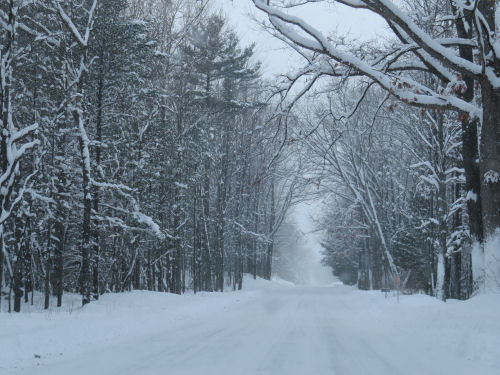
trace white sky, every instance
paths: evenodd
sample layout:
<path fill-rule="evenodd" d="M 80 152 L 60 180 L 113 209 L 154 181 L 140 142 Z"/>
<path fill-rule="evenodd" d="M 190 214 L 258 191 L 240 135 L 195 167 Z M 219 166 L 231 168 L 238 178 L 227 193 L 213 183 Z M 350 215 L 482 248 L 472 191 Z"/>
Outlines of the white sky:
<path fill-rule="evenodd" d="M 255 18 L 261 21 L 266 19 L 265 14 L 254 7 L 252 0 L 212 0 L 214 7 L 220 9 L 228 17 L 230 25 L 238 34 L 243 45 L 247 45 L 256 42 L 256 58 L 262 62 L 264 76 L 269 79 L 275 74 L 285 73 L 299 66 L 299 59 L 294 51 L 289 50 L 286 45 L 263 30 Z M 304 5 L 293 12 L 327 35 L 335 32 L 339 35 L 347 35 L 351 38 L 363 40 L 370 40 L 383 34 L 386 27 L 382 19 L 365 10 L 354 9 L 338 4 L 333 4 L 331 1 Z"/>

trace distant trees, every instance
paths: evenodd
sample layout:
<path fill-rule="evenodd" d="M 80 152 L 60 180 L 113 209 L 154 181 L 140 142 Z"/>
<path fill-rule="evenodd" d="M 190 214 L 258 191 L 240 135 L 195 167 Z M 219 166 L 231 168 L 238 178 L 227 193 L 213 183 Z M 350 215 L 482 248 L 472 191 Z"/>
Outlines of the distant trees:
<path fill-rule="evenodd" d="M 292 192 L 288 178 L 279 174 L 283 164 L 275 156 L 277 124 L 263 100 L 266 87 L 259 77 L 259 64 L 254 61 L 252 46 L 243 49 L 223 17 L 211 13 L 207 1 L 71 1 L 41 0 L 30 2 L 11 0 L 0 4 L 1 90 L 0 94 L 2 130 L 0 149 L 2 157 L 0 231 L 0 285 L 17 312 L 36 290 L 45 294 L 45 308 L 49 307 L 53 295 L 61 306 L 64 291 L 81 293 L 83 305 L 99 297 L 101 293 L 141 289 L 182 293 L 188 290 L 223 291 L 225 287 L 242 288 L 243 272 L 270 278 L 273 237 L 290 202 L 289 195 L 275 192 L 276 185 Z"/>
<path fill-rule="evenodd" d="M 336 274 L 350 283 L 354 278 L 360 288 L 369 289 L 395 286 L 386 265 L 389 258 L 408 287 L 425 290 L 442 298 L 467 298 L 472 292 L 470 249 L 467 245 L 465 223 L 464 176 L 459 152 L 461 129 L 455 118 L 433 111 L 421 111 L 398 107 L 395 101 L 384 107 L 377 105 L 376 95 L 368 95 L 356 114 L 344 122 L 325 121 L 308 140 L 308 153 L 312 155 L 310 169 L 316 171 L 314 178 L 321 182 L 319 189 L 334 196 L 330 204 L 331 210 L 325 217 L 323 225 L 327 233 L 324 243 L 326 263 L 332 266 Z M 324 118 L 324 112 L 317 115 Z"/>

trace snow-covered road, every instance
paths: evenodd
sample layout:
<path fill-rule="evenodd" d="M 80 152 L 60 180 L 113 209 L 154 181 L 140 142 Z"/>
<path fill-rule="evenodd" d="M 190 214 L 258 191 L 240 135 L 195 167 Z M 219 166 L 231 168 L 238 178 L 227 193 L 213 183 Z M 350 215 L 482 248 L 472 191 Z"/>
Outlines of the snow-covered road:
<path fill-rule="evenodd" d="M 403 296 L 401 303 L 396 305 L 395 298 L 384 299 L 379 292 L 362 293 L 346 286 L 314 287 L 294 287 L 277 284 L 264 288 L 259 287 L 246 292 L 212 296 L 185 296 L 187 305 L 182 310 L 183 297 L 176 298 L 179 304 L 173 308 L 177 318 L 169 318 L 168 310 L 163 312 L 164 319 L 156 312 L 147 316 L 147 310 L 133 309 L 114 311 L 101 315 L 98 308 L 89 320 L 84 313 L 68 319 L 80 323 L 84 327 L 58 339 L 77 342 L 77 347 L 54 341 L 52 352 L 45 335 L 58 332 L 70 323 L 67 319 L 50 318 L 44 320 L 40 331 L 35 331 L 32 340 L 40 339 L 39 349 L 32 343 L 26 343 L 28 361 L 13 362 L 16 368 L 0 366 L 0 374 L 137 375 L 229 374 L 310 375 L 389 375 L 498 374 L 499 324 L 489 325 L 483 319 L 490 320 L 490 313 L 483 311 L 482 322 L 464 323 L 470 320 L 470 306 L 464 303 L 443 304 L 425 296 Z M 32 359 L 31 347 L 39 353 L 45 353 L 38 359 Z M 100 316 L 100 324 L 93 328 L 91 323 Z M 118 327 L 125 331 L 130 328 L 130 334 L 119 334 Z M 495 310 L 491 310 L 491 320 L 497 320 Z M 107 325 L 113 334 L 106 334 Z M 5 342 L 0 337 L 3 352 Z M 79 334 L 87 337 L 82 342 Z M 198 310 L 196 314 L 189 313 L 194 309 Z M 34 314 L 30 314 L 32 324 Z"/>

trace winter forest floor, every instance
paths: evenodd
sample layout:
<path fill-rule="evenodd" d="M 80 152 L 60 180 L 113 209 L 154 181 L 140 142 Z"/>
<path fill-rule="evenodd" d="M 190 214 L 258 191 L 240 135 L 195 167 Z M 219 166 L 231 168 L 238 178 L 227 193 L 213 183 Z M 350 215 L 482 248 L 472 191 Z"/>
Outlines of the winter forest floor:
<path fill-rule="evenodd" d="M 499 374 L 500 366 L 500 295 L 483 295 L 464 302 L 450 301 L 445 304 L 425 295 L 402 296 L 398 305 L 394 296 L 385 299 L 380 291 L 362 292 L 351 287 L 335 284 L 323 287 L 294 286 L 280 281 L 269 282 L 247 278 L 242 292 L 208 293 L 180 296 L 161 293 L 143 292 L 104 295 L 100 300 L 80 309 L 77 297 L 66 296 L 66 305 L 59 311 L 42 312 L 38 307 L 20 314 L 0 313 L 0 374 L 51 374 L 154 375 L 210 374 L 363 375 Z"/>

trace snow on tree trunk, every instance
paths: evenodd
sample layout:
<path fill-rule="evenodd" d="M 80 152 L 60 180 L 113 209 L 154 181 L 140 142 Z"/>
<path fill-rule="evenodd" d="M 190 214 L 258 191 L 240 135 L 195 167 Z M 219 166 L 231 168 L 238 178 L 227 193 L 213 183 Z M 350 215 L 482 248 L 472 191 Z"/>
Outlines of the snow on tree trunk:
<path fill-rule="evenodd" d="M 91 252 L 92 248 L 91 239 L 92 181 L 91 172 L 91 163 L 89 147 L 90 142 L 85 127 L 84 106 L 84 86 L 85 78 L 89 68 L 88 55 L 88 45 L 94 19 L 95 12 L 98 2 L 97 0 L 93 0 L 89 9 L 83 9 L 87 16 L 88 20 L 82 35 L 59 2 L 55 2 L 55 6 L 61 19 L 69 30 L 80 49 L 79 66 L 73 69 L 73 77 L 75 84 L 73 96 L 73 103 L 72 114 L 74 119 L 75 127 L 78 131 L 78 139 L 80 151 L 83 183 L 83 210 L 82 233 L 81 255 L 82 259 L 79 280 L 79 286 L 82 297 L 82 305 L 89 303 L 92 290 Z M 78 6 L 82 10 L 83 5 Z"/>
<path fill-rule="evenodd" d="M 437 258 L 437 264 L 436 287 L 436 297 L 441 300 L 445 301 L 446 297 L 445 288 L 445 255 L 440 251 Z"/>

